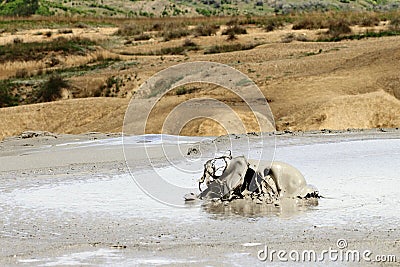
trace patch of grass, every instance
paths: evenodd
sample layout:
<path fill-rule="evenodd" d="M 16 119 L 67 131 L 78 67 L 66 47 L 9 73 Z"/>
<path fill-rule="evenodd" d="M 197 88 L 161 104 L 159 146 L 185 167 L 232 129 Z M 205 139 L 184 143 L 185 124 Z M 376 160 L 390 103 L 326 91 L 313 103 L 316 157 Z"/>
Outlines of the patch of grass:
<path fill-rule="evenodd" d="M 225 53 L 229 52 L 245 50 L 249 50 L 254 48 L 258 46 L 260 44 L 246 44 L 234 43 L 236 44 L 217 45 L 215 45 L 209 48 L 205 51 L 204 50 L 204 54 L 208 54 Z"/>
<path fill-rule="evenodd" d="M 62 37 L 60 37 L 49 42 L 16 43 L 12 44 L 8 44 L 0 47 L 0 64 L 9 61 L 25 61 L 34 60 L 38 61 L 43 59 L 49 52 L 61 52 L 65 54 L 70 54 L 85 55 L 87 50 L 91 50 L 92 46 L 96 43 L 88 39 L 80 38 L 76 37 L 69 39 Z"/>

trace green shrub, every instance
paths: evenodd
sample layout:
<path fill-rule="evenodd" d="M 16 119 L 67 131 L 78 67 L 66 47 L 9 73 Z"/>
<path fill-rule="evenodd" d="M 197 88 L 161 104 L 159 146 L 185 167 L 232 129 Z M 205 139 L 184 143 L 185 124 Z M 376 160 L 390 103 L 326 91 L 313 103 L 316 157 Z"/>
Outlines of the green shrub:
<path fill-rule="evenodd" d="M 35 14 L 43 16 L 51 16 L 55 14 L 55 12 L 54 11 L 50 11 L 49 7 L 44 5 L 42 4 L 44 3 L 40 3 L 39 8 L 36 10 Z"/>
<path fill-rule="evenodd" d="M 0 15 L 13 16 L 29 16 L 35 14 L 39 7 L 39 0 L 11 0 L 7 1 L 3 1 L 3 2 L 0 6 Z"/>
<path fill-rule="evenodd" d="M 208 17 L 211 16 L 211 11 L 207 9 L 200 8 L 196 8 L 196 12 L 201 15 Z"/>

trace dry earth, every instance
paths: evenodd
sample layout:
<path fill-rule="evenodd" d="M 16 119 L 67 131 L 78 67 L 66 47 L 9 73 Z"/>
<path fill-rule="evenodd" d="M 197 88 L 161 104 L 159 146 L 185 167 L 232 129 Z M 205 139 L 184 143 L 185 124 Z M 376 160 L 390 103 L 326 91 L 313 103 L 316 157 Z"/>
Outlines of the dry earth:
<path fill-rule="evenodd" d="M 116 28 L 86 29 L 89 37 L 105 40 L 109 43 L 102 56 L 111 57 L 118 56 L 123 60 L 110 67 L 69 78 L 76 91 L 93 91 L 110 76 L 122 77 L 124 81 L 119 97 L 109 98 L 90 98 L 68 99 L 47 103 L 13 107 L 0 109 L 0 139 L 8 136 L 17 135 L 26 130 L 42 130 L 60 133 L 80 133 L 93 131 L 108 132 L 121 132 L 124 115 L 130 97 L 147 78 L 168 67 L 182 62 L 199 61 L 212 61 L 227 64 L 245 73 L 258 85 L 269 102 L 278 130 L 301 130 L 396 127 L 400 127 L 400 64 L 400 37 L 388 37 L 336 42 L 307 42 L 293 41 L 285 44 L 282 39 L 290 33 L 312 40 L 319 36 L 323 30 L 313 31 L 292 31 L 289 26 L 283 29 L 268 33 L 256 27 L 250 27 L 247 35 L 239 35 L 238 43 L 261 43 L 254 49 L 227 53 L 204 55 L 202 50 L 189 52 L 185 55 L 169 56 L 126 56 L 133 53 L 159 50 L 162 47 L 180 46 L 186 38 L 166 42 L 156 39 L 135 42 L 129 45 L 112 35 Z M 248 111 L 241 100 L 226 93 L 225 89 L 209 86 L 200 87 L 192 92 L 183 95 L 169 94 L 157 107 L 157 114 L 167 114 L 174 106 L 189 98 L 209 96 L 234 107 L 241 118 L 249 118 Z M 181 133 L 187 135 L 219 135 L 225 133 L 220 125 L 210 121 L 198 120 L 186 126 Z M 221 36 L 221 29 L 216 36 L 206 37 L 191 37 L 191 39 L 203 49 L 216 44 L 229 44 L 225 36 Z M 93 55 L 73 59 L 61 58 L 63 67 L 84 64 L 92 59 Z M 152 125 L 148 125 L 148 132 L 160 133 L 164 116 L 153 116 Z M 6 65 L 0 66 L 2 78 L 12 77 L 15 68 Z M 32 67 L 32 71 L 38 66 L 33 62 L 14 62 L 9 64 L 24 64 Z M 0 43 L 6 43 L 14 39 L 7 34 L 0 38 Z M 149 102 L 134 100 L 138 110 Z M 25 39 L 36 38 L 34 32 L 25 32 Z M 74 30 L 74 34 L 85 36 L 84 29 Z M 258 128 L 250 123 L 247 132 Z M 355 33 L 361 29 L 354 27 Z M 66 98 L 70 98 L 72 94 L 66 94 Z"/>

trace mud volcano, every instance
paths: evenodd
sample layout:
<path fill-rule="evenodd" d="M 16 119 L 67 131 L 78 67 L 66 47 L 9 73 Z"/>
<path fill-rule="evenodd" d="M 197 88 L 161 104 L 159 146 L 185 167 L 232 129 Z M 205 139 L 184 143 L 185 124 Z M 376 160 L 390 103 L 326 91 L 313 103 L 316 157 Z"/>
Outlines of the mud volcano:
<path fill-rule="evenodd" d="M 272 162 L 247 159 L 243 156 L 233 157 L 231 155 L 215 158 L 207 161 L 204 165 L 204 171 L 202 176 L 199 181 L 199 194 L 192 193 L 185 195 L 185 201 L 188 202 L 199 200 L 203 200 L 207 211 L 223 212 L 227 206 L 243 211 L 247 209 L 249 211 L 243 213 L 257 213 L 257 210 L 261 211 L 272 210 L 277 207 L 289 209 L 301 206 L 312 205 L 318 205 L 319 192 L 314 186 L 307 184 L 305 179 L 301 172 L 294 167 L 284 162 Z M 206 189 L 202 189 L 202 184 L 206 184 Z"/>

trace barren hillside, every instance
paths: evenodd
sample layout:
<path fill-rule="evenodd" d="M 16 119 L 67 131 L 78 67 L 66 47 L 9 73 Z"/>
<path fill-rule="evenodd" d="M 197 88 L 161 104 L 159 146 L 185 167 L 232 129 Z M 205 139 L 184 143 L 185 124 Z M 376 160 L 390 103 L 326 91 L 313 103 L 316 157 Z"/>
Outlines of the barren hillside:
<path fill-rule="evenodd" d="M 154 37 L 147 40 L 134 41 L 129 37 L 122 37 L 115 34 L 120 28 L 113 27 L 93 28 L 72 28 L 66 33 L 54 29 L 50 37 L 39 36 L 34 33 L 40 30 L 1 34 L 0 41 L 5 46 L 15 38 L 23 38 L 25 43 L 35 42 L 38 37 L 41 42 L 51 42 L 59 37 L 74 38 L 89 36 L 94 44 L 80 41 L 80 50 L 71 50 L 44 55 L 45 60 L 56 60 L 57 64 L 51 68 L 43 59 L 5 62 L 0 65 L 2 79 L 13 84 L 14 92 L 25 102 L 42 100 L 36 93 L 45 80 L 56 72 L 68 81 L 69 87 L 64 89 L 58 101 L 0 108 L 0 138 L 19 134 L 26 130 L 43 130 L 62 133 L 78 133 L 94 131 L 109 132 L 121 131 L 126 107 L 140 85 L 157 72 L 176 64 L 193 61 L 211 61 L 223 63 L 233 67 L 248 75 L 260 88 L 268 101 L 273 113 L 277 130 L 296 130 L 400 127 L 400 37 L 396 36 L 325 42 L 314 41 L 325 34 L 326 30 L 293 30 L 291 25 L 285 25 L 273 31 L 266 31 L 254 25 L 246 26 L 247 34 L 237 34 L 234 41 L 227 41 L 227 36 L 222 34 L 228 27 L 223 25 L 212 36 L 199 36 L 192 34 L 168 40 L 148 30 Z M 244 123 L 247 132 L 259 130 L 244 102 L 220 88 L 211 86 L 199 87 L 194 85 L 166 95 L 154 110 L 147 126 L 147 133 L 161 133 L 164 119 L 174 107 L 188 99 L 206 97 L 216 99 L 232 107 Z M 196 119 L 180 130 L 183 135 L 218 135 L 226 133 L 221 126 L 210 120 Z M 148 101 L 135 98 L 134 104 L 139 113 Z M 352 30 L 353 34 L 363 33 L 366 29 L 354 26 Z M 375 29 L 385 29 L 388 24 L 382 21 Z M 15 79 L 21 71 L 22 67 L 25 76 Z M 208 52 L 218 48 L 224 51 Z M 247 49 L 248 44 L 255 44 Z"/>

